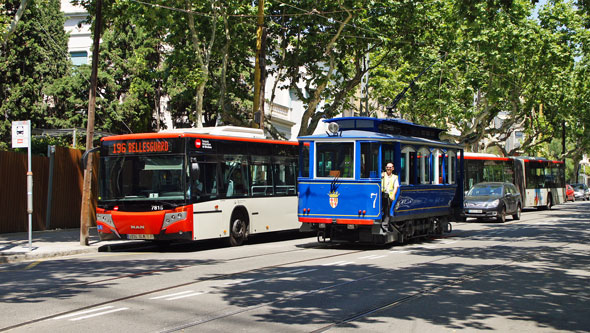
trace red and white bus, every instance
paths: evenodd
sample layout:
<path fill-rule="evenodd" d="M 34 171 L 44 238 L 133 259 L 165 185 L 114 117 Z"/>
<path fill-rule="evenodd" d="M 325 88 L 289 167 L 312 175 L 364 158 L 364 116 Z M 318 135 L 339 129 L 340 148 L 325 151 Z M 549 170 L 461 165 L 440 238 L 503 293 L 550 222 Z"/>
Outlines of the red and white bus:
<path fill-rule="evenodd" d="M 288 230 L 300 228 L 296 213 L 297 205 L 296 185 L 298 158 L 298 142 L 267 140 L 259 129 L 226 126 L 211 128 L 174 130 L 155 133 L 117 135 L 101 139 L 99 175 L 99 191 L 97 211 L 97 228 L 101 239 L 196 240 L 227 238 L 231 245 L 241 245 L 249 234 Z"/>
<path fill-rule="evenodd" d="M 467 191 L 475 184 L 481 182 L 509 182 L 515 184 L 521 194 L 524 207 L 551 208 L 551 206 L 565 202 L 565 166 L 563 162 L 536 157 L 502 157 L 492 154 L 464 153 L 465 172 L 464 187 Z"/>

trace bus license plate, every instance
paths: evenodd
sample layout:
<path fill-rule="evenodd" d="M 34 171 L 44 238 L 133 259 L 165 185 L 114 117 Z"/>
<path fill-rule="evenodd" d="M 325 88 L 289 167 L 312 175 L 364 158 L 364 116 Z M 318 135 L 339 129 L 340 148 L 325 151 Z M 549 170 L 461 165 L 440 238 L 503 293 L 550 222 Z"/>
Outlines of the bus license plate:
<path fill-rule="evenodd" d="M 470 211 L 469 209 L 469 213 L 480 214 L 482 213 L 482 210 L 471 209 Z"/>
<path fill-rule="evenodd" d="M 137 240 L 152 240 L 154 239 L 154 235 L 150 234 L 128 234 L 128 239 Z"/>

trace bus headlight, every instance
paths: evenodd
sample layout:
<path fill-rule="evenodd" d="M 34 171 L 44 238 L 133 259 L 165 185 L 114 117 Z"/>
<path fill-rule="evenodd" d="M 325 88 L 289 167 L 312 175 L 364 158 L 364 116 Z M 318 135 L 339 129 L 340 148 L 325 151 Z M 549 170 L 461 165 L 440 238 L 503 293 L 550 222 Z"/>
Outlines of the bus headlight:
<path fill-rule="evenodd" d="M 188 212 L 184 211 L 182 212 L 166 213 L 164 217 L 164 218 L 162 229 L 168 228 L 167 227 L 174 223 L 187 218 L 187 213 Z"/>
<path fill-rule="evenodd" d="M 98 214 L 96 215 L 97 219 L 97 222 L 100 222 L 105 224 L 113 228 L 114 229 L 116 229 L 111 214 Z"/>

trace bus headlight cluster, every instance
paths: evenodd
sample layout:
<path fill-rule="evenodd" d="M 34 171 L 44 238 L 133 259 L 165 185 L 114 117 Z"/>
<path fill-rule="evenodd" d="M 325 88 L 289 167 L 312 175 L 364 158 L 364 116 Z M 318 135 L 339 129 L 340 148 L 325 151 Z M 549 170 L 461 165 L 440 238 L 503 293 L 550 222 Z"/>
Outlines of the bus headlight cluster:
<path fill-rule="evenodd" d="M 166 213 L 164 217 L 164 220 L 162 228 L 163 229 L 167 228 L 167 227 L 176 222 L 186 219 L 187 215 L 187 213 L 188 212 L 184 211 L 182 212 Z"/>
<path fill-rule="evenodd" d="M 97 214 L 97 221 L 108 225 L 114 229 L 115 229 L 115 226 L 111 214 Z"/>

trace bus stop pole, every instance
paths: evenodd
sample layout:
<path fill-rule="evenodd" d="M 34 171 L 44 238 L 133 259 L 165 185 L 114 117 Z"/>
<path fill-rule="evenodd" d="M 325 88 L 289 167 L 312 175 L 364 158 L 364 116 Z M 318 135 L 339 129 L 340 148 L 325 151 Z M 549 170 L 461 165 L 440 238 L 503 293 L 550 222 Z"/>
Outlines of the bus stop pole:
<path fill-rule="evenodd" d="M 28 235 L 29 251 L 32 251 L 32 223 L 33 201 L 33 179 L 31 156 L 31 145 L 29 140 L 28 151 L 28 161 L 27 184 L 27 202 L 28 224 Z"/>

